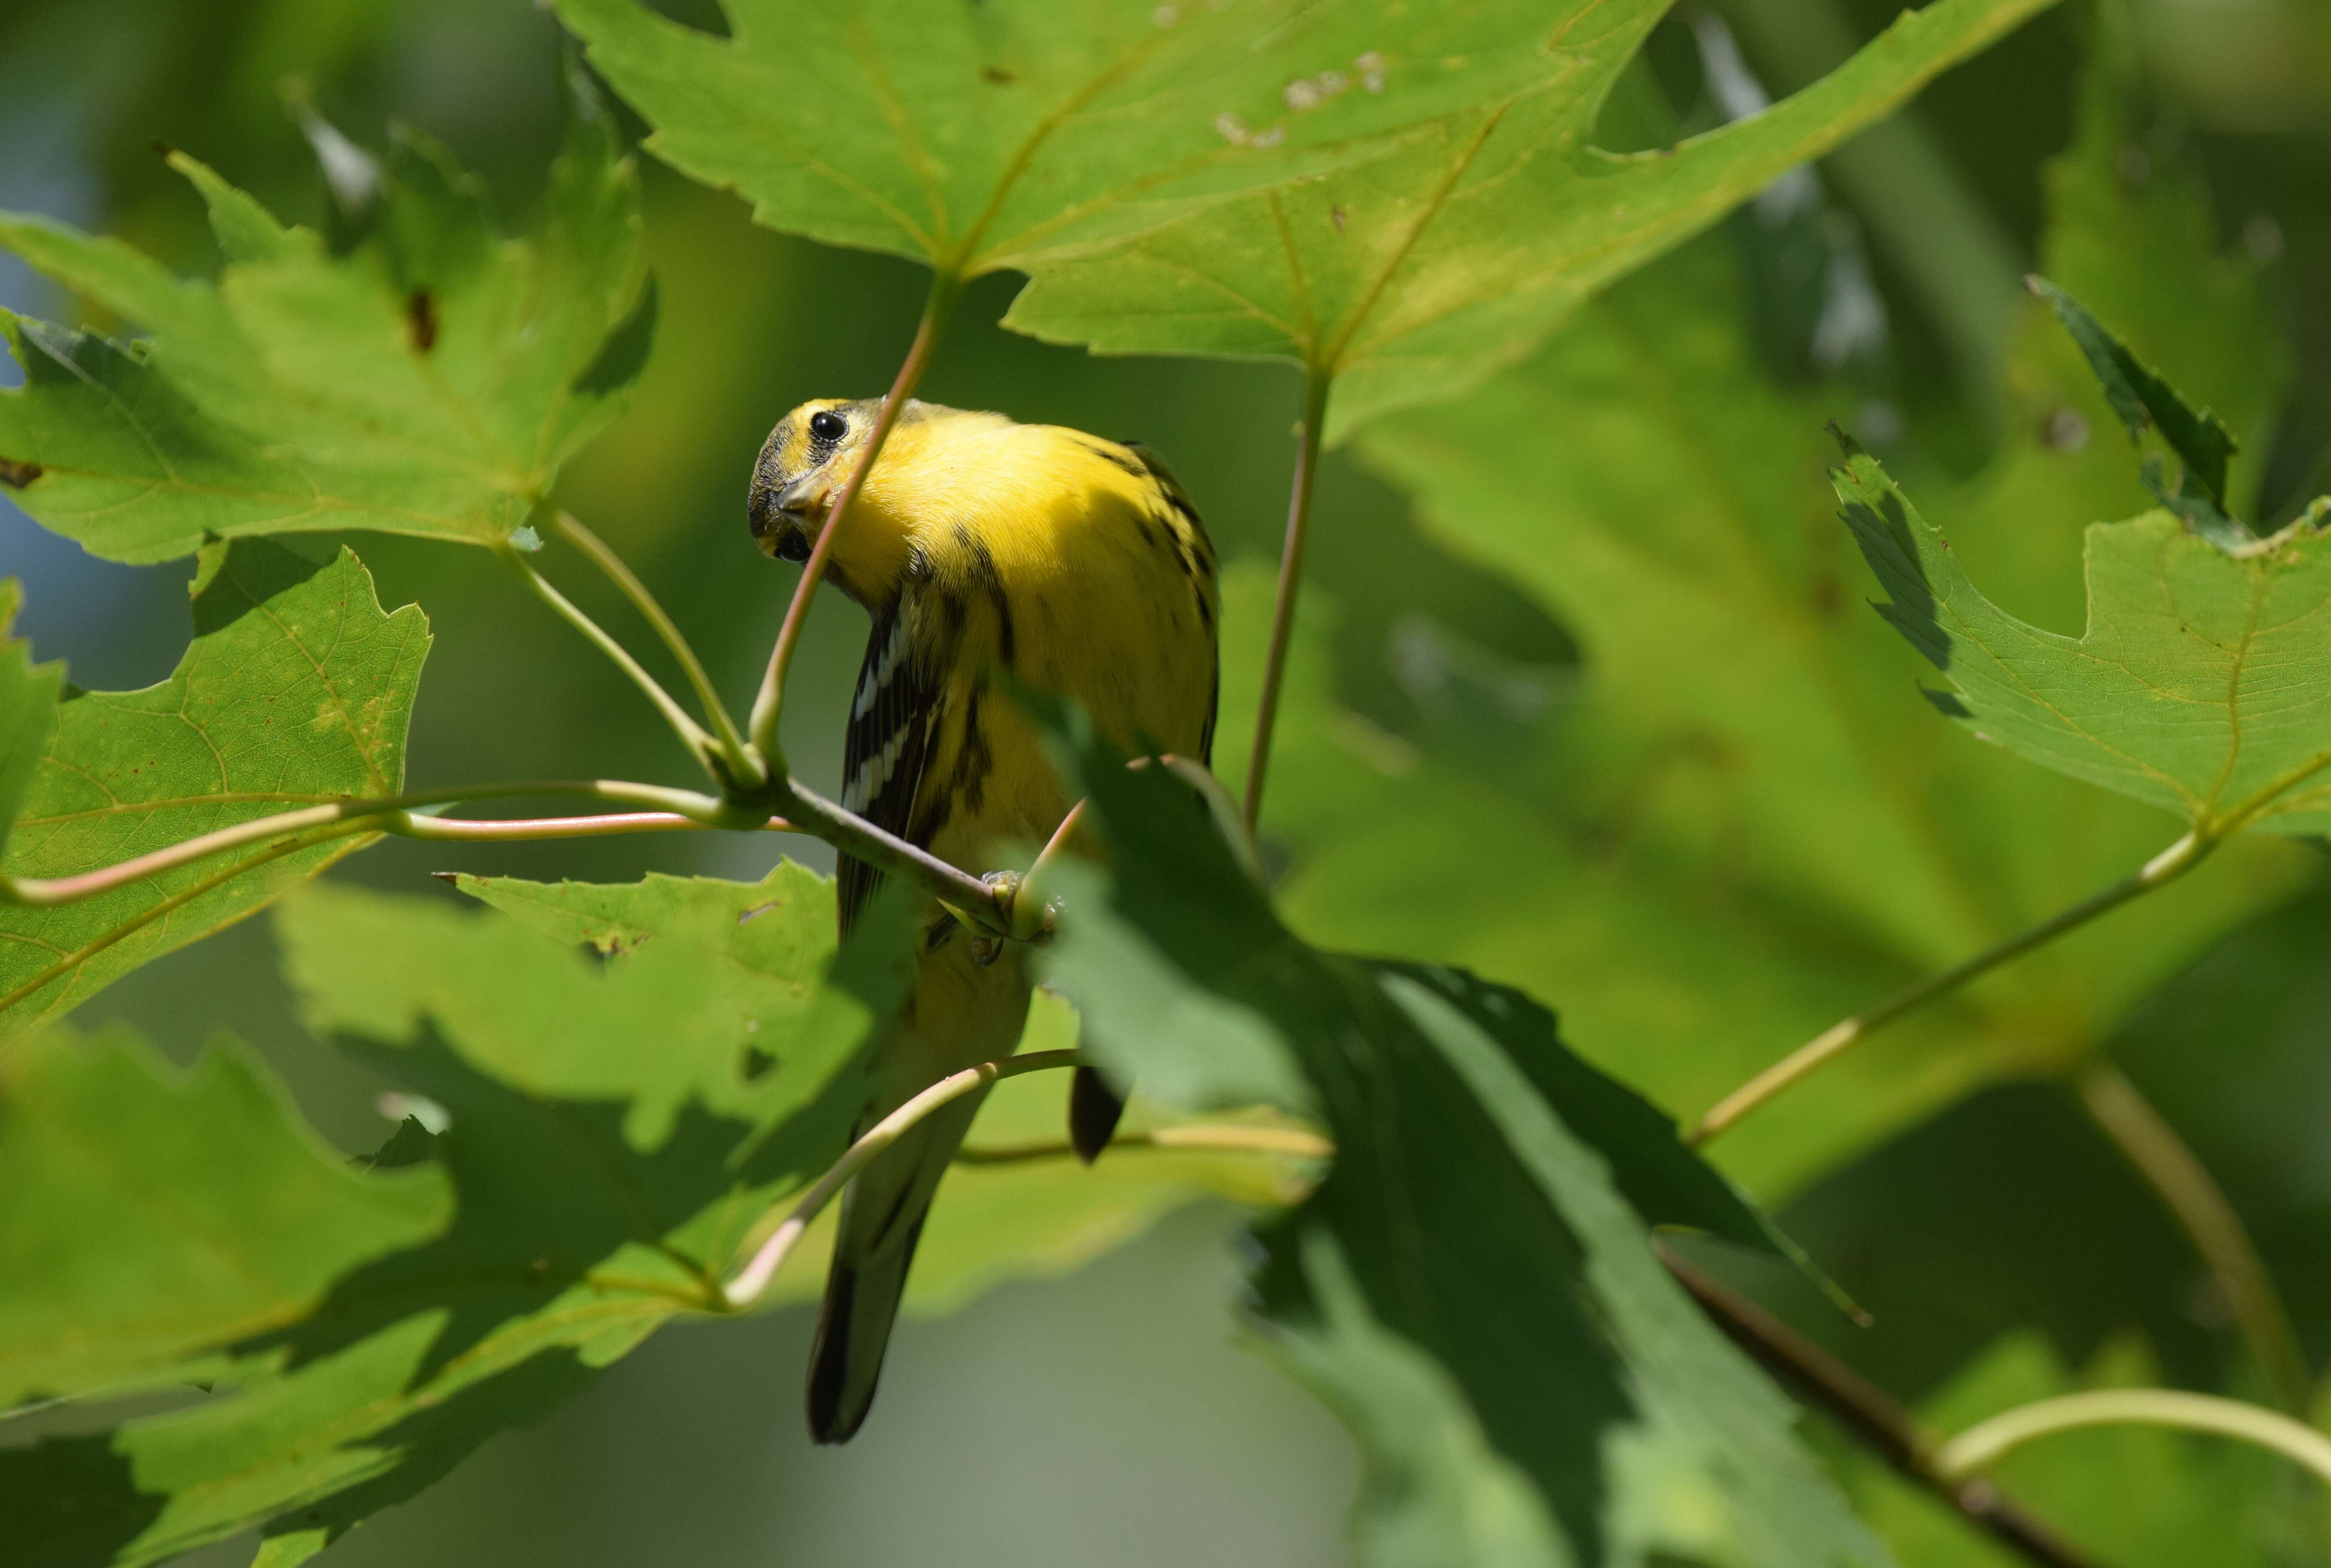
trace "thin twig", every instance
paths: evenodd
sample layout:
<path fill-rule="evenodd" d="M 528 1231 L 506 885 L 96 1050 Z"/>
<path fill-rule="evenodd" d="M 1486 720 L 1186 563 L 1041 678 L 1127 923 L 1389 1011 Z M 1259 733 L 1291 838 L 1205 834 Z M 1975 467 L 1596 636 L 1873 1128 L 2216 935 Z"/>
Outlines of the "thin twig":
<path fill-rule="evenodd" d="M 2174 1129 L 2116 1067 L 2102 1062 L 2082 1075 L 2076 1087 L 2088 1113 L 2163 1201 L 2207 1265 L 2251 1349 L 2279 1405 L 2288 1413 L 2305 1414 L 2310 1402 L 2310 1377 L 2306 1355 L 2287 1308 L 2246 1228 L 2211 1174 Z"/>
<path fill-rule="evenodd" d="M 1759 1364 L 1810 1398 L 1898 1473 L 1935 1496 L 1978 1528 L 2044 1568 L 2094 1568 L 2088 1558 L 1984 1480 L 1948 1474 L 1936 1463 L 1935 1445 L 1907 1410 L 1853 1370 L 1755 1304 L 1656 1240 L 1653 1247 L 1670 1271 L 1733 1342 Z"/>
<path fill-rule="evenodd" d="M 621 643 L 547 581 L 518 550 L 504 545 L 495 552 L 526 585 L 557 614 L 569 622 L 621 670 L 649 698 L 701 766 L 717 779 L 716 742 Z"/>
<path fill-rule="evenodd" d="M 766 783 L 766 768 L 747 745 L 697 652 L 671 616 L 620 555 L 569 512 L 559 510 L 554 523 L 559 533 L 585 555 L 633 603 L 679 662 L 738 784 L 750 789 Z"/>
<path fill-rule="evenodd" d="M 1013 936 L 1028 941 L 1054 928 L 1055 913 L 1044 901 L 1039 885 L 1044 875 L 1061 856 L 1080 825 L 1089 803 L 1081 798 L 1070 808 L 1013 890 L 1009 917 Z"/>
<path fill-rule="evenodd" d="M 611 780 L 517 781 L 416 792 L 389 797 L 351 798 L 262 817 L 192 838 L 108 867 L 60 879 L 0 878 L 0 903 L 43 908 L 73 902 L 245 845 L 336 824 L 359 824 L 359 831 L 403 832 L 390 821 L 417 807 L 473 800 L 525 795 L 573 794 L 666 810 L 708 825 L 728 808 L 712 797 L 658 786 Z"/>
<path fill-rule="evenodd" d="M 1923 978 L 1864 1012 L 1835 1024 L 1717 1102 L 1689 1134 L 1686 1142 L 1696 1146 L 1719 1135 L 1742 1117 L 1894 1020 L 1946 995 L 1997 967 L 2182 875 L 2205 858 L 2220 839 L 2189 832 L 2132 876 L 1962 963 Z"/>
<path fill-rule="evenodd" d="M 935 271 L 917 333 L 852 472 L 829 499 L 823 526 L 799 578 L 748 718 L 750 740 L 758 753 L 774 765 L 779 756 L 778 728 L 786 679 L 816 588 L 823 576 L 840 528 L 904 406 L 920 381 L 943 335 L 960 289 L 960 280 L 951 271 Z"/>
<path fill-rule="evenodd" d="M 1304 408 L 1269 645 L 1247 773 L 1243 821 L 1250 837 L 1256 830 L 1285 667 L 1289 650 L 1308 535 L 1313 491 L 1332 374 L 1317 366 L 1307 366 Z"/>
<path fill-rule="evenodd" d="M 1936 1468 L 1948 1477 L 1965 1477 L 1988 1468 L 2012 1449 L 2035 1439 L 2062 1431 L 2103 1425 L 2145 1424 L 2233 1438 L 2277 1452 L 2331 1485 L 2331 1440 L 2311 1427 L 2264 1407 L 2217 1396 L 2164 1389 L 2117 1389 L 2093 1391 L 2043 1400 L 2012 1409 L 1976 1424 L 1943 1444 L 1936 1458 Z"/>
<path fill-rule="evenodd" d="M 1064 1050 L 1026 1053 L 965 1069 L 942 1079 L 906 1101 L 857 1139 L 794 1205 L 790 1214 L 756 1251 L 751 1259 L 723 1288 L 723 1297 L 732 1308 L 747 1308 L 763 1294 L 792 1250 L 817 1215 L 858 1173 L 920 1121 L 946 1105 L 1004 1079 L 1038 1070 L 1074 1067 L 1084 1060 L 1077 1050 Z"/>

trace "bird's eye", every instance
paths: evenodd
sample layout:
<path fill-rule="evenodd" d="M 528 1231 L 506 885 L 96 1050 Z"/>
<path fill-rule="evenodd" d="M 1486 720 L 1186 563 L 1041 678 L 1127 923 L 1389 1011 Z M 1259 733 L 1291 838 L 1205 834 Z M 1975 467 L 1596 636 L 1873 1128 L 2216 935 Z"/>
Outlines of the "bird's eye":
<path fill-rule="evenodd" d="M 809 423 L 810 432 L 815 439 L 823 442 L 836 442 L 846 433 L 848 428 L 845 419 L 831 412 L 822 411 L 812 415 Z"/>

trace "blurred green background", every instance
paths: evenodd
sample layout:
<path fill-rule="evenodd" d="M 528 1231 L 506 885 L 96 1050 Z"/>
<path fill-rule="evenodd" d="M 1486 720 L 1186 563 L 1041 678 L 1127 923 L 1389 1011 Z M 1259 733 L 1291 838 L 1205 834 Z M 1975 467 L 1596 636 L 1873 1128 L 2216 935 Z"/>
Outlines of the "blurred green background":
<path fill-rule="evenodd" d="M 499 1440 L 423 1500 L 385 1514 L 334 1551 L 348 1563 L 889 1563 L 929 1555 L 964 1563 L 1333 1563 L 1356 1463 L 1340 1429 L 1235 1339 L 1233 1214 L 1190 1211 L 1065 1281 L 1004 1286 L 954 1317 L 902 1329 L 877 1421 L 845 1450 L 810 1449 L 797 1412 L 807 1314 L 668 1332 L 539 1430 Z M 199 205 L 153 148 L 184 147 L 289 217 L 320 222 L 324 190 L 288 104 L 307 101 L 361 142 L 401 119 L 443 138 L 519 217 L 534 203 L 558 132 L 557 28 L 525 0 L 14 0 L 0 14 L 0 203 L 117 233 L 190 272 L 216 263 Z M 1738 217 L 1705 241 L 1746 279 L 1741 328 L 1784 382 L 1841 364 L 1823 393 L 1910 478 L 1972 473 L 1999 437 L 1997 375 L 2041 222 L 2042 166 L 2069 139 L 2085 6 L 2064 5 L 1938 84 L 1911 114 L 1832 160 L 1812 241 Z M 749 547 L 741 507 L 750 460 L 773 420 L 804 397 L 878 392 L 904 348 L 922 292 L 915 268 L 757 231 L 736 202 L 646 161 L 649 246 L 664 301 L 656 352 L 629 413 L 562 480 L 564 500 L 626 556 L 688 629 L 727 691 L 750 691 L 794 576 Z M 1965 1101 L 1797 1196 L 1787 1221 L 1897 1332 L 1857 1347 L 1857 1359 L 1905 1397 L 1927 1397 L 2019 1327 L 2077 1366 L 2134 1325 L 2166 1375 L 2216 1387 L 2224 1336 L 2158 1208 L 2050 1087 L 2010 1084 Z M 2155 110 L 2209 170 L 2219 229 L 2262 265 L 2297 374 L 2261 464 L 2264 519 L 2331 484 L 2331 6 L 2303 0 L 2145 0 L 2134 12 Z M 2317 1357 L 2331 1350 L 2331 1011 L 2321 964 L 2331 913 L 2316 898 L 2241 934 L 2133 1023 L 2117 1054 L 2220 1174 L 2292 1293 Z M 356 540 L 388 604 L 421 602 L 437 634 L 410 751 L 415 782 L 592 774 L 687 782 L 684 761 L 635 692 L 478 554 L 376 537 Z M 1275 560 L 1298 385 L 1286 367 L 1090 358 L 995 330 L 1014 282 L 991 278 L 972 291 L 924 394 L 1149 442 L 1175 462 L 1227 557 Z M 1502 678 L 1552 687 L 1575 656 L 1566 631 L 1514 585 L 1421 534 L 1401 494 L 1337 453 L 1322 475 L 1312 578 L 1334 596 L 1336 695 L 1394 741 L 1438 745 L 1414 692 L 1419 624 L 1451 629 Z M 377 1084 L 303 1034 L 291 1016 L 263 919 L 151 965 L 89 1003 L 84 1019 L 126 1018 L 181 1056 L 216 1026 L 259 1044 L 328 1138 L 353 1152 L 378 1142 Z M 119 568 L 42 533 L 0 499 L 0 572 L 27 582 L 21 629 L 83 685 L 120 689 L 160 679 L 185 642 L 184 567 Z M 1637 111 L 1710 124 L 1746 81 L 1779 94 L 1810 79 L 1889 17 L 1883 0 L 1744 0 L 1664 23 L 1610 128 L 1622 145 Z M 424 894 L 439 869 L 622 880 L 651 869 L 757 878 L 780 844 L 705 835 L 489 849 L 385 842 L 334 874 Z M 825 595 L 796 670 L 785 749 L 813 784 L 832 789 L 864 616 Z M 1867 261 L 1861 322 L 1843 348 L 1820 337 L 1828 297 L 1793 244 Z M 80 308 L 0 257 L 0 305 L 70 320 Z M 2244 1022 L 2205 1065 L 2190 1047 L 2231 1008 Z M 631 625 L 611 596 L 580 578 L 566 584 L 613 625 Z M 1737 24 L 1737 70 L 1708 23 L 1718 13 Z M 695 0 L 664 7 L 704 25 L 718 14 Z"/>

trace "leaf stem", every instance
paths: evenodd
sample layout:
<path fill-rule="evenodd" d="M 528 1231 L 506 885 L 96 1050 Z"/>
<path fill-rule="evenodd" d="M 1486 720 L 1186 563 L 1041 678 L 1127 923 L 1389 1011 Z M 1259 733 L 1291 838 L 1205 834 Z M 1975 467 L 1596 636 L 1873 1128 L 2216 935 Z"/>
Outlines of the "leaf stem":
<path fill-rule="evenodd" d="M 2128 1424 L 2157 1425 L 2237 1439 L 2281 1454 L 2331 1486 L 2331 1440 L 2314 1429 L 2277 1411 L 2234 1400 L 2182 1391 L 2156 1389 L 2098 1390 L 2048 1399 L 2012 1409 L 1965 1430 L 1941 1447 L 1935 1462 L 1945 1475 L 1961 1478 L 1991 1467 L 2011 1450 L 2040 1437 L 2086 1427 Z"/>
<path fill-rule="evenodd" d="M 1289 647 L 1308 537 L 1313 491 L 1332 374 L 1316 365 L 1307 365 L 1303 411 L 1270 635 L 1248 767 L 1242 821 L 1251 838 L 1258 822 L 1279 701 Z"/>
<path fill-rule="evenodd" d="M 1926 976 L 1863 1012 L 1838 1022 L 1717 1102 L 1686 1136 L 1694 1147 L 1717 1136 L 1748 1114 L 1891 1022 L 1951 993 L 2003 965 L 2180 876 L 2206 858 L 2220 838 L 2191 831 L 2135 874 L 1954 966 Z"/>
<path fill-rule="evenodd" d="M 674 621 L 620 555 L 572 514 L 563 509 L 556 513 L 555 525 L 560 534 L 583 552 L 633 604 L 680 664 L 714 734 L 736 781 L 749 789 L 766 783 L 767 772 L 760 758 L 748 747 L 698 654 Z"/>
<path fill-rule="evenodd" d="M 828 503 L 825 518 L 795 588 L 750 713 L 749 736 L 754 747 L 781 773 L 778 729 L 785 683 L 816 587 L 823 577 L 840 528 L 899 416 L 926 372 L 947 327 L 962 284 L 954 271 L 935 270 L 914 339 L 885 399 L 856 465 Z"/>
<path fill-rule="evenodd" d="M 455 819 L 404 813 L 385 821 L 381 832 L 419 841 L 534 841 L 672 831 L 714 831 L 714 824 L 674 813 L 639 812 L 564 817 L 500 819 Z M 786 820 L 772 817 L 760 825 L 762 832 L 799 832 Z"/>
<path fill-rule="evenodd" d="M 0 878 L 0 903 L 41 908 L 75 902 L 215 854 L 282 836 L 339 824 L 351 831 L 406 832 L 392 821 L 416 807 L 472 800 L 539 794 L 576 794 L 661 810 L 706 826 L 731 825 L 714 820 L 727 808 L 713 797 L 652 785 L 610 780 L 568 780 L 479 784 L 367 799 L 351 798 L 266 816 L 197 836 L 110 866 L 61 879 Z M 407 836 L 451 836 L 421 830 Z"/>
<path fill-rule="evenodd" d="M 906 1101 L 857 1139 L 795 1204 L 792 1212 L 723 1288 L 723 1297 L 731 1308 L 742 1309 L 757 1301 L 808 1226 L 857 1174 L 921 1120 L 946 1105 L 1004 1079 L 1038 1070 L 1074 1067 L 1082 1063 L 1081 1054 L 1072 1049 L 1028 1053 L 975 1066 L 945 1078 Z"/>
<path fill-rule="evenodd" d="M 1828 1411 L 1839 1424 L 1903 1477 L 1938 1497 L 1971 1523 L 2042 1568 L 2092 1568 L 2088 1559 L 1986 1481 L 1949 1472 L 1937 1460 L 1934 1443 L 1908 1411 L 1847 1365 L 1756 1304 L 1695 1265 L 1664 1242 L 1654 1239 L 1652 1247 L 1670 1271 L 1732 1341 L 1755 1361 Z"/>
<path fill-rule="evenodd" d="M 716 761 L 716 742 L 621 643 L 556 588 L 513 547 L 498 546 L 495 553 L 511 568 L 535 594 L 593 643 L 646 695 L 701 767 L 718 780 L 721 774 Z"/>
<path fill-rule="evenodd" d="M 2246 1228 L 2212 1174 L 2175 1130 L 2115 1066 L 2101 1062 L 2079 1077 L 2076 1088 L 2091 1117 L 2159 1196 L 2192 1241 L 2218 1285 L 2279 1405 L 2287 1412 L 2302 1415 L 2308 1408 L 2310 1378 L 2306 1356 L 2288 1313 Z"/>

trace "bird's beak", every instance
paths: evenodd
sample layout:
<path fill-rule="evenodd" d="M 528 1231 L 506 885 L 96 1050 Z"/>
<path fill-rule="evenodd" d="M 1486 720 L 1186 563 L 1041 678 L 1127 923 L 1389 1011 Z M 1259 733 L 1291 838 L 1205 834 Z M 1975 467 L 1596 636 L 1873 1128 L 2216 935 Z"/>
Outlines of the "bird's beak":
<path fill-rule="evenodd" d="M 822 518 L 829 488 L 823 478 L 814 474 L 799 477 L 776 492 L 761 491 L 751 512 L 752 533 L 764 548 L 775 557 L 795 563 L 806 561 L 812 550 L 814 529 Z"/>

